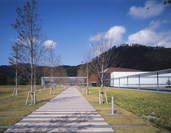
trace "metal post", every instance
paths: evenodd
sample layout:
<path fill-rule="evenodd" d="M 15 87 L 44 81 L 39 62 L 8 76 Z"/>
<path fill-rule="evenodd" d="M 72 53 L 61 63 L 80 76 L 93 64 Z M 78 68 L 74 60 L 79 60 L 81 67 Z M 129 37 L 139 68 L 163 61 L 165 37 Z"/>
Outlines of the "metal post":
<path fill-rule="evenodd" d="M 113 80 L 113 88 L 114 86 L 114 78 Z"/>
<path fill-rule="evenodd" d="M 119 89 L 120 87 L 120 77 L 119 79 Z"/>
<path fill-rule="evenodd" d="M 128 88 L 128 75 L 127 77 L 127 90 Z"/>
<path fill-rule="evenodd" d="M 83 85 L 82 91 L 84 92 L 84 87 Z"/>
<path fill-rule="evenodd" d="M 157 91 L 159 91 L 159 82 L 158 71 L 157 74 Z"/>
<path fill-rule="evenodd" d="M 100 95 L 101 97 L 100 90 L 99 93 L 99 106 L 101 104 L 101 100 Z"/>
<path fill-rule="evenodd" d="M 139 76 L 139 91 L 140 89 L 140 74 Z"/>
<path fill-rule="evenodd" d="M 111 102 L 112 112 L 110 113 L 114 114 L 114 97 L 111 98 L 112 104 Z"/>

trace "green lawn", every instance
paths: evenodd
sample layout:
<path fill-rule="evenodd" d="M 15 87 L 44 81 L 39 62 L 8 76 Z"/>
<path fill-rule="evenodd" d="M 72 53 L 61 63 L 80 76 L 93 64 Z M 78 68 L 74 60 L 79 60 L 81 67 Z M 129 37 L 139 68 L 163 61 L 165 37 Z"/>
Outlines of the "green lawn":
<path fill-rule="evenodd" d="M 115 106 L 115 111 L 120 114 L 118 115 L 121 116 L 125 116 L 123 117 L 104 117 L 105 120 L 111 125 L 148 125 L 148 127 L 113 127 L 116 133 L 120 133 L 125 132 L 130 133 L 134 132 L 151 133 L 161 132 L 159 133 L 167 132 L 171 132 L 171 94 L 166 94 L 151 92 L 145 92 L 129 90 L 118 89 L 108 88 L 105 89 L 108 98 L 109 104 L 103 103 L 105 104 L 99 105 L 98 101 L 98 97 L 100 88 L 98 87 L 91 87 L 91 94 L 89 95 L 84 94 L 86 93 L 82 93 L 85 97 L 95 108 L 102 116 L 109 116 L 111 115 L 107 113 L 111 111 L 111 97 L 114 96 Z M 146 116 L 152 116 L 157 119 L 147 119 Z M 105 97 L 104 100 L 105 102 Z"/>
<path fill-rule="evenodd" d="M 36 94 L 37 102 L 35 105 L 29 105 L 30 103 L 30 99 L 29 97 L 28 103 L 29 104 L 25 106 L 26 99 L 27 97 L 28 91 L 30 91 L 30 85 L 23 86 L 21 85 L 18 86 L 19 94 L 18 96 L 12 96 L 13 91 L 15 87 L 14 85 L 12 86 L 0 86 L 0 117 L 14 117 L 12 118 L 0 118 L 0 126 L 10 126 L 14 124 L 20 120 L 25 116 L 26 116 L 38 108 L 46 103 L 57 95 L 61 93 L 63 91 L 62 89 L 59 93 L 58 88 L 55 88 L 55 94 L 53 95 L 48 94 L 50 93 L 50 92 L 49 88 L 46 88 L 46 90 L 42 89 L 43 88 L 40 86 L 36 86 L 37 90 Z M 0 132 L 2 132 L 6 129 L 4 128 L 0 128 Z M 40 95 L 39 91 L 40 87 L 42 90 Z M 22 117 L 21 118 L 17 118 L 20 117 Z"/>
<path fill-rule="evenodd" d="M 158 125 L 171 131 L 171 94 L 160 93 L 152 92 L 144 92 L 140 91 L 126 90 L 116 89 L 106 88 L 107 95 L 110 102 L 110 97 L 113 96 L 114 96 L 115 100 L 115 104 L 139 116 L 144 117 L 149 116 L 153 116 L 154 118 L 149 119 L 149 120 L 157 125 Z"/>

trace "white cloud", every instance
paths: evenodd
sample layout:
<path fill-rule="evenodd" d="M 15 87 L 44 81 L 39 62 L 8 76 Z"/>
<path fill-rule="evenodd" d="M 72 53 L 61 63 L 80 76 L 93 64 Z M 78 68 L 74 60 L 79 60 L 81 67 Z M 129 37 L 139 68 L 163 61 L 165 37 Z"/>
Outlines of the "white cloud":
<path fill-rule="evenodd" d="M 103 38 L 104 38 L 104 33 L 103 32 L 101 33 L 102 32 L 98 33 L 98 34 L 93 36 L 89 38 L 89 41 L 97 41 Z"/>
<path fill-rule="evenodd" d="M 139 31 L 136 33 L 132 34 L 128 36 L 128 41 L 125 43 L 130 44 L 137 43 L 139 44 L 152 46 L 156 46 L 171 47 L 171 31 L 163 32 L 155 32 L 154 29 L 156 29 L 160 26 L 161 22 L 159 21 L 151 21 L 150 25 L 151 26 L 147 28 Z"/>
<path fill-rule="evenodd" d="M 44 42 L 44 46 L 48 47 L 49 48 L 51 47 L 54 48 L 56 47 L 54 46 L 58 44 L 56 43 L 55 42 L 51 40 L 48 40 Z"/>
<path fill-rule="evenodd" d="M 150 6 L 155 4 L 155 0 L 154 2 L 153 0 L 154 4 L 152 3 L 151 5 L 147 4 L 151 1 L 146 1 L 145 5 L 143 6 L 145 7 L 140 7 L 132 6 L 129 10 L 128 14 L 134 18 L 139 18 L 143 19 L 157 16 L 162 13 L 166 6 L 165 6 L 162 4 L 156 4 L 156 5 L 151 7 Z M 147 11 L 147 7 L 150 7 L 148 10 Z"/>
<path fill-rule="evenodd" d="M 119 44 L 123 43 L 123 34 L 127 33 L 126 32 L 126 28 L 123 27 L 125 26 L 115 26 L 111 27 L 107 32 L 98 33 L 98 34 L 93 36 L 89 38 L 89 41 L 93 42 L 94 41 L 99 42 L 98 45 L 100 46 L 89 45 L 90 50 L 91 49 L 95 49 L 92 51 L 94 51 L 93 55 L 94 54 L 97 56 L 106 51 L 110 48 L 114 46 L 115 45 L 121 45 Z"/>
<path fill-rule="evenodd" d="M 154 45 L 156 46 L 161 46 L 169 48 L 171 48 L 171 35 L 170 37 L 171 33 L 171 30 L 170 30 L 166 32 L 160 32 L 159 35 L 163 37 L 159 42 Z"/>
<path fill-rule="evenodd" d="M 159 20 L 157 21 L 152 20 L 150 23 L 150 25 L 149 29 L 153 30 L 158 28 L 160 26 L 161 22 Z"/>
<path fill-rule="evenodd" d="M 115 26 L 111 27 L 107 32 L 98 33 L 98 34 L 93 36 L 89 38 L 89 41 L 95 41 L 104 40 L 113 41 L 111 42 L 115 45 L 120 45 L 118 44 L 122 43 L 123 34 L 127 33 L 126 32 L 126 28 L 123 27 L 125 26 Z"/>
<path fill-rule="evenodd" d="M 111 27 L 107 32 L 106 31 L 105 38 L 110 40 L 111 39 L 112 40 L 114 45 L 120 45 L 118 44 L 122 43 L 123 34 L 127 33 L 126 32 L 126 28 L 125 30 L 124 26 L 113 26 L 115 27 Z"/>
<path fill-rule="evenodd" d="M 143 45 L 154 44 L 156 43 L 163 38 L 163 37 L 159 35 L 153 31 L 149 29 L 145 29 L 143 30 L 142 30 L 136 33 L 129 36 L 128 39 L 127 43 L 131 44 L 134 43 L 138 43 Z"/>
<path fill-rule="evenodd" d="M 163 23 L 171 23 L 171 13 L 169 13 L 167 17 L 161 22 Z"/>

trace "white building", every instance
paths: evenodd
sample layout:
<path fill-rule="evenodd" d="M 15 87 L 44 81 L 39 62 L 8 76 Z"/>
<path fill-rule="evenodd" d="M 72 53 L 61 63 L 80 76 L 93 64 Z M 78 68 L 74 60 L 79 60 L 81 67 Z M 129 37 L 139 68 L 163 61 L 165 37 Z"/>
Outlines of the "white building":
<path fill-rule="evenodd" d="M 111 87 L 126 88 L 142 88 L 147 87 L 147 88 L 151 87 L 155 88 L 154 87 L 159 89 L 160 87 L 165 88 L 167 86 L 168 86 L 166 82 L 167 82 L 169 78 L 171 81 L 171 69 L 167 69 L 158 71 L 150 72 L 144 72 L 132 69 L 126 69 L 120 68 L 120 69 L 116 71 L 112 71 L 110 74 L 110 85 Z"/>

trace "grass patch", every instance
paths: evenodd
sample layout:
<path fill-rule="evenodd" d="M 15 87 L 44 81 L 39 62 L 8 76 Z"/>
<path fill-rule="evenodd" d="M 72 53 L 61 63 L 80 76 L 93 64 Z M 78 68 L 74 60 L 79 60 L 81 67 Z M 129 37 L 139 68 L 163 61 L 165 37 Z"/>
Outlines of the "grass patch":
<path fill-rule="evenodd" d="M 16 89 L 16 86 L 14 85 L 3 85 L 1 86 L 0 87 L 0 97 L 3 96 L 7 96 L 5 95 L 9 96 L 7 95 L 12 95 L 12 94 L 14 90 L 15 87 Z M 25 92 L 28 91 L 28 86 L 30 85 L 18 85 L 18 90 L 20 95 L 21 92 Z"/>
<path fill-rule="evenodd" d="M 133 117 L 116 117 L 114 118 L 104 118 L 106 122 L 107 121 L 109 125 L 146 125 L 146 122 L 143 120 L 139 118 Z"/>
<path fill-rule="evenodd" d="M 116 132 L 117 133 L 164 133 L 163 129 L 162 129 L 155 127 L 132 127 L 128 126 L 130 127 L 113 127 L 113 128 Z"/>
<path fill-rule="evenodd" d="M 0 117 L 15 117 L 13 118 L 1 118 L 0 121 L 0 126 L 10 126 L 21 120 L 22 118 L 23 117 L 28 115 L 33 111 L 37 109 L 46 103 L 59 94 L 64 90 L 61 89 L 60 93 L 56 87 L 55 90 L 55 94 L 53 95 L 49 94 L 50 91 L 49 88 L 46 88 L 46 90 L 42 89 L 41 90 L 41 94 L 39 93 L 39 89 L 43 87 L 37 85 L 36 88 L 38 88 L 36 93 L 37 103 L 34 105 L 27 105 L 25 106 L 26 99 L 27 97 L 28 91 L 30 91 L 30 85 L 23 86 L 21 85 L 18 86 L 19 94 L 18 96 L 12 96 L 12 93 L 15 87 L 14 85 L 12 86 L 0 86 Z M 7 129 L 5 128 L 0 128 L 0 132 L 2 132 Z M 31 99 L 29 97 L 28 104 L 30 104 Z M 22 117 L 20 118 L 14 118 L 16 117 Z"/>
<path fill-rule="evenodd" d="M 139 105 L 140 107 L 142 101 L 137 100 L 141 97 L 142 98 L 145 99 L 148 96 L 145 96 L 145 98 L 142 96 L 147 94 L 145 93 L 140 93 L 140 91 L 132 91 L 115 89 L 110 88 L 106 88 L 109 104 L 103 103 L 105 104 L 99 105 L 98 101 L 99 102 L 98 94 L 100 89 L 99 87 L 92 87 L 91 90 L 91 94 L 89 95 L 85 95 L 87 94 L 83 93 L 78 89 L 83 95 L 98 112 L 102 117 L 105 116 L 113 116 L 107 112 L 111 112 L 111 96 L 114 96 L 115 100 L 115 104 L 114 108 L 116 112 L 116 113 L 120 114 L 116 116 L 123 116 L 121 117 L 104 117 L 105 120 L 108 124 L 113 125 L 148 125 L 148 127 L 113 127 L 116 133 L 135 133 L 139 132 L 146 133 L 157 133 L 155 132 L 164 133 L 169 132 L 169 131 L 158 126 L 152 123 L 148 120 L 143 117 L 145 115 L 139 115 L 135 113 L 127 108 L 125 107 L 128 107 L 134 104 L 138 105 L 136 109 L 135 107 L 137 106 L 135 106 L 130 109 L 135 109 L 135 110 L 141 112 L 141 109 L 144 109 L 142 108 L 138 109 Z M 151 102 L 155 102 L 155 101 L 151 99 Z M 165 97 L 171 96 L 171 95 L 166 95 L 167 96 Z M 150 98 L 150 93 L 148 95 Z M 152 94 L 151 92 L 151 94 L 155 96 L 155 94 Z M 142 104 L 146 103 L 144 99 L 144 103 Z M 159 93 L 156 94 L 160 95 Z M 161 96 L 165 96 L 165 95 L 163 95 Z"/>
<path fill-rule="evenodd" d="M 17 112 L 0 112 L 0 117 L 22 117 L 26 116 L 32 112 L 33 111 L 19 111 Z"/>
<path fill-rule="evenodd" d="M 17 122 L 21 120 L 21 118 L 3 118 L 2 120 L 1 118 L 0 125 L 5 126 L 11 126 L 15 124 Z"/>
<path fill-rule="evenodd" d="M 0 133 L 6 130 L 8 128 L 0 128 Z"/>
<path fill-rule="evenodd" d="M 149 116 L 153 116 L 160 119 L 151 120 L 151 119 L 149 120 L 157 125 L 167 129 L 171 131 L 171 94 L 160 93 L 152 92 L 147 92 L 128 90 L 116 89 L 110 88 L 106 88 L 106 90 L 109 101 L 111 100 L 110 97 L 113 96 L 114 96 L 115 100 L 115 104 L 127 110 L 128 111 L 132 112 L 132 113 L 141 117 Z"/>

